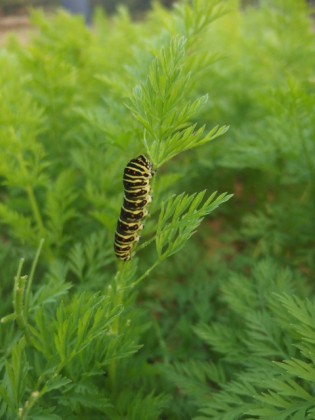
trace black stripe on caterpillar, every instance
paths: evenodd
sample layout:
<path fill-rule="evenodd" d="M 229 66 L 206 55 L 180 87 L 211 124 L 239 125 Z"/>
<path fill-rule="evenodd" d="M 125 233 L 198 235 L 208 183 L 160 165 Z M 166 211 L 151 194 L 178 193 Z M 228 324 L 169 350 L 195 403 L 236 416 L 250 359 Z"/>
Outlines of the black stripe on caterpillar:
<path fill-rule="evenodd" d="M 124 170 L 123 180 L 124 190 L 124 199 L 117 225 L 115 236 L 114 248 L 117 258 L 123 261 L 127 261 L 131 259 L 131 253 L 135 244 L 140 238 L 139 233 L 143 228 L 142 220 L 148 215 L 147 205 L 152 201 L 151 192 L 150 181 L 154 174 L 152 164 L 143 154 L 129 161 Z"/>

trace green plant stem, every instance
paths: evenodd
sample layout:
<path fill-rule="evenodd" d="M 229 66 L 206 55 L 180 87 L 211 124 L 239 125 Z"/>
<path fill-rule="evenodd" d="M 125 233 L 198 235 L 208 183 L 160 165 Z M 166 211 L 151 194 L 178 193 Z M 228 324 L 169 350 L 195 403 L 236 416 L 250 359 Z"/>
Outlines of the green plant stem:
<path fill-rule="evenodd" d="M 109 376 L 112 390 L 116 389 L 117 376 L 116 365 L 116 360 L 115 358 L 110 362 L 109 369 Z M 117 316 L 113 323 L 112 330 L 112 334 L 116 337 L 119 333 L 119 316 Z M 122 305 L 123 301 L 123 293 L 122 289 L 118 289 L 117 292 L 116 305 Z"/>
<path fill-rule="evenodd" d="M 116 275 L 116 295 L 115 306 L 123 306 L 123 295 L 124 287 L 123 283 L 125 270 L 127 269 L 128 264 L 123 262 L 119 262 L 120 268 Z M 110 362 L 109 369 L 109 378 L 112 390 L 114 391 L 116 389 L 117 377 L 116 360 L 114 359 Z M 128 288 L 133 288 L 137 285 L 143 280 L 159 265 L 160 261 L 158 259 L 152 266 L 147 269 L 143 275 L 139 277 L 136 281 L 131 284 Z M 119 317 L 117 317 L 113 323 L 112 329 L 112 333 L 115 337 L 119 334 L 119 330 L 120 326 L 119 321 Z"/>
<path fill-rule="evenodd" d="M 42 238 L 41 241 L 43 241 L 46 236 L 46 232 L 42 219 L 34 192 L 33 188 L 31 186 L 27 186 L 26 189 L 29 199 L 33 213 L 38 229 L 39 232 Z M 53 256 L 51 250 L 49 247 L 45 247 L 46 254 L 50 260 Z"/>
<path fill-rule="evenodd" d="M 39 209 L 33 188 L 30 184 L 29 184 L 25 186 L 25 187 L 31 206 L 33 214 L 34 217 L 39 231 L 42 237 L 45 237 L 45 230 L 41 215 Z M 20 164 L 21 170 L 23 174 L 26 179 L 28 178 L 28 173 L 23 156 L 20 153 L 18 156 L 18 160 Z"/>
<path fill-rule="evenodd" d="M 115 306 L 123 306 L 123 286 L 122 282 L 124 278 L 124 273 L 126 269 L 126 263 L 119 260 L 118 265 L 119 269 L 117 273 L 115 278 L 116 288 L 116 293 Z M 116 363 L 116 359 L 115 358 L 110 362 L 109 369 L 109 378 L 112 390 L 116 389 L 117 376 Z M 116 337 L 119 333 L 119 316 L 117 316 L 113 323 L 112 328 L 112 334 Z"/>
<path fill-rule="evenodd" d="M 136 248 L 137 251 L 139 251 L 151 244 L 151 243 L 155 241 L 155 237 L 152 237 L 152 238 L 143 243 Z"/>
<path fill-rule="evenodd" d="M 142 275 L 128 287 L 133 288 L 146 278 L 160 263 L 161 261 L 160 259 L 156 261 L 155 262 L 155 263 L 145 271 L 143 275 Z"/>
<path fill-rule="evenodd" d="M 0 319 L 0 323 L 6 323 L 12 321 L 14 321 L 16 319 L 16 315 L 15 313 L 11 313 L 11 314 L 5 316 Z"/>
<path fill-rule="evenodd" d="M 33 213 L 39 232 L 42 237 L 45 237 L 45 230 L 42 219 L 34 192 L 32 187 L 27 185 L 26 189 L 29 199 Z"/>
<path fill-rule="evenodd" d="M 24 259 L 22 258 L 19 263 L 18 269 L 17 273 L 15 277 L 14 288 L 13 303 L 15 315 L 16 320 L 19 327 L 25 335 L 27 341 L 29 342 L 30 340 L 29 330 L 27 322 L 25 318 L 24 311 L 24 296 L 25 288 L 27 280 L 27 276 L 21 276 L 22 268 L 24 263 Z"/>
<path fill-rule="evenodd" d="M 22 420 L 27 419 L 27 416 L 30 411 L 40 397 L 41 396 L 39 392 L 38 391 L 34 391 L 31 395 L 29 399 L 29 400 L 26 401 L 23 407 L 19 408 L 18 413 L 18 418 Z"/>
<path fill-rule="evenodd" d="M 39 245 L 34 259 L 32 265 L 29 277 L 28 282 L 26 289 L 25 298 L 25 314 L 27 314 L 27 312 L 29 304 L 30 293 L 33 279 L 34 278 L 35 270 L 37 266 L 40 254 L 44 243 L 44 239 L 41 239 Z"/>

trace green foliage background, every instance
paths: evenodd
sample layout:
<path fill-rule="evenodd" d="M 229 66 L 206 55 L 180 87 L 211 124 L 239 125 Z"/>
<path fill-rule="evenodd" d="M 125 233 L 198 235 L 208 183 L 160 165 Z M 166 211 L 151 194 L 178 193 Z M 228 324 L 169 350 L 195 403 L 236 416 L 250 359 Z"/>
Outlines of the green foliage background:
<path fill-rule="evenodd" d="M 157 4 L 144 21 L 133 22 L 123 8 L 113 19 L 96 12 L 91 30 L 80 19 L 61 12 L 49 19 L 36 11 L 32 17 L 36 31 L 31 42 L 23 47 L 13 38 L 0 52 L 0 259 L 1 263 L 0 386 L 0 418 L 11 419 L 200 419 L 315 419 L 315 303 L 314 299 L 315 175 L 315 39 L 311 11 L 303 0 L 260 0 L 259 7 L 242 9 L 237 0 L 182 2 L 170 12 Z M 147 153 L 157 171 L 152 183 L 153 199 L 140 243 L 130 263 L 117 262 L 113 252 L 113 239 L 123 195 L 122 173 L 127 161 L 141 153 Z"/>

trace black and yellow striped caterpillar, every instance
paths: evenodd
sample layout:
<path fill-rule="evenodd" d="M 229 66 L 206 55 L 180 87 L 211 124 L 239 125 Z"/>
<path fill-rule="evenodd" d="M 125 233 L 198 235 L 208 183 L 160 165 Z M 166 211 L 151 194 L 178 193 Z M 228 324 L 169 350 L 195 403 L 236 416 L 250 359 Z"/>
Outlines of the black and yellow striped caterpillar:
<path fill-rule="evenodd" d="M 124 190 L 124 199 L 116 229 L 114 247 L 115 253 L 118 258 L 123 261 L 128 261 L 131 257 L 131 253 L 134 245 L 140 238 L 138 234 L 143 228 L 142 221 L 148 214 L 147 205 L 152 201 L 151 194 L 150 180 L 154 174 L 153 168 L 151 163 L 143 154 L 129 161 L 124 170 L 123 180 Z"/>

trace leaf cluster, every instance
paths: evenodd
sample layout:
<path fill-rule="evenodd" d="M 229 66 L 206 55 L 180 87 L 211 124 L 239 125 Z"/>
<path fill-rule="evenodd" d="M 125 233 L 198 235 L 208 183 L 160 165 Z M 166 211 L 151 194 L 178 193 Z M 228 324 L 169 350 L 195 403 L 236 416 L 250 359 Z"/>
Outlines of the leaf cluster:
<path fill-rule="evenodd" d="M 308 6 L 304 0 L 260 0 L 255 7 L 245 7 L 239 0 L 216 1 L 181 1 L 171 12 L 156 4 L 144 19 L 134 23 L 123 7 L 111 19 L 98 10 L 90 30 L 81 19 L 61 12 L 49 18 L 40 13 L 33 13 L 34 36 L 25 47 L 13 39 L 0 50 L 0 261 L 1 265 L 0 382 L 0 417 L 32 419 L 86 418 L 113 419 L 201 418 L 244 419 L 253 418 L 298 419 L 314 417 L 314 195 L 314 34 Z M 131 262 L 118 262 L 113 251 L 114 232 L 123 198 L 122 174 L 127 161 L 144 152 L 153 163 L 152 198 L 139 245 L 134 246 Z M 235 198 L 225 205 L 232 195 L 220 191 L 233 191 Z"/>
<path fill-rule="evenodd" d="M 154 206 L 143 235 L 144 243 L 138 248 L 130 263 L 115 262 L 113 239 L 122 198 L 122 173 L 127 161 L 141 153 L 147 153 L 156 169 L 183 152 L 203 145 L 225 133 L 226 127 L 209 128 L 197 124 L 194 117 L 207 101 L 207 95 L 198 94 L 191 89 L 197 77 L 192 70 L 197 58 L 201 61 L 204 51 L 198 49 L 197 39 L 219 15 L 218 8 L 198 0 L 192 5 L 184 3 L 171 13 L 155 12 L 158 17 L 153 26 L 154 16 L 141 24 L 133 23 L 124 8 L 111 20 L 99 11 L 95 17 L 93 32 L 80 19 L 61 12 L 49 19 L 35 11 L 31 17 L 38 32 L 25 48 L 13 39 L 1 50 L 0 107 L 0 144 L 3 151 L 0 160 L 1 203 L 0 207 L 1 261 L 12 252 L 16 262 L 21 257 L 15 277 L 11 264 L 2 264 L 3 298 L 10 303 L 1 309 L 0 396 L 0 417 L 22 419 L 79 417 L 155 419 L 170 406 L 171 392 L 156 386 L 157 368 L 150 368 L 145 355 L 141 353 L 142 338 L 151 325 L 148 309 L 136 306 L 141 282 L 154 274 L 153 270 L 169 257 L 181 250 L 205 217 L 232 196 L 224 194 L 207 198 L 205 191 L 190 195 L 176 194 L 175 186 L 179 177 L 174 173 L 156 175 Z"/>

